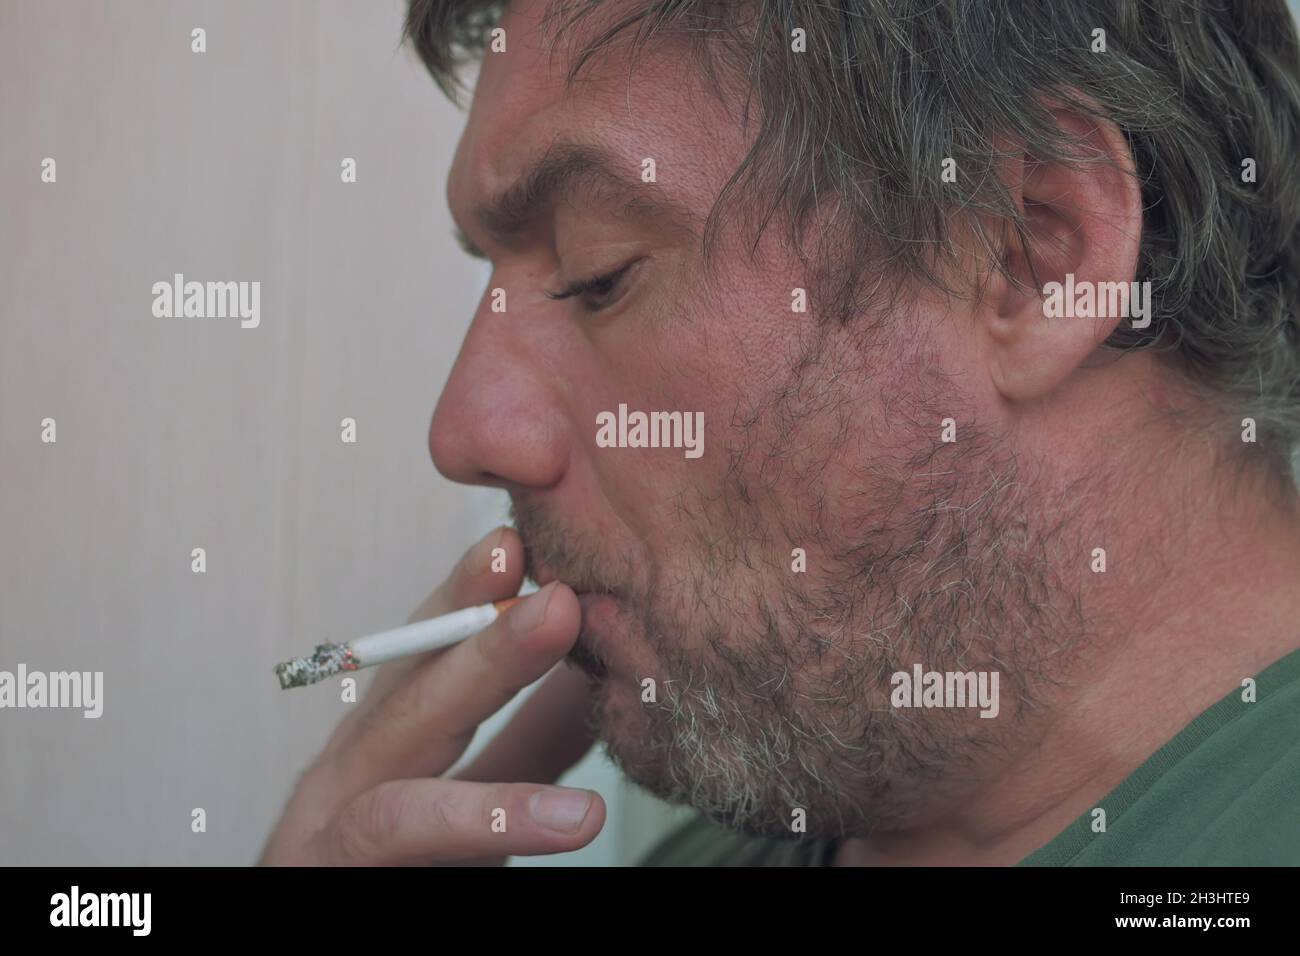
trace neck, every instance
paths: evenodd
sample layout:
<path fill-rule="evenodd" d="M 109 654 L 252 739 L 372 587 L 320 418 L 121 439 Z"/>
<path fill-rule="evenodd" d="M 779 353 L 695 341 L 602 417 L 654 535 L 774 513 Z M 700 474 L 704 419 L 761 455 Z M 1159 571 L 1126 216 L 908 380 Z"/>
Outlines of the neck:
<path fill-rule="evenodd" d="M 1277 491 L 1268 481 L 1216 467 L 1204 448 L 1194 477 L 1181 487 L 1163 471 L 1107 504 L 1105 539 L 1110 567 L 1107 573 L 1092 575 L 1087 591 L 1092 651 L 1083 675 L 1062 688 L 1047 712 L 1037 715 L 1024 743 L 949 807 L 937 807 L 917 827 L 843 842 L 836 855 L 835 865 L 1012 865 L 1039 848 L 1094 805 L 1203 711 L 1300 644 L 1300 516 L 1294 491 Z M 1180 452 L 1178 472 L 1192 474 Z"/>

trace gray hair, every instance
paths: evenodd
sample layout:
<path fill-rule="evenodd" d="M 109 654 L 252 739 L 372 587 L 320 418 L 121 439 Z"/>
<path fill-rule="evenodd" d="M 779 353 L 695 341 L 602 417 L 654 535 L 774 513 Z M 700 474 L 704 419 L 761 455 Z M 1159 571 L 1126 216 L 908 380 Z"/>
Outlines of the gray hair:
<path fill-rule="evenodd" d="M 881 280 L 887 269 L 947 288 L 940 276 L 954 255 L 952 212 L 992 250 L 1004 228 L 1025 242 L 1025 222 L 996 174 L 1000 141 L 1013 142 L 1040 160 L 1089 162 L 1050 116 L 1049 99 L 1118 126 L 1128 139 L 1142 192 L 1144 219 L 1136 280 L 1151 282 L 1152 322 L 1147 329 L 1118 328 L 1105 343 L 1112 349 L 1157 348 L 1224 416 L 1255 418 L 1260 450 L 1282 471 L 1300 438 L 1300 180 L 1293 171 L 1300 148 L 1300 45 L 1284 0 L 616 0 L 553 0 L 544 22 L 564 38 L 584 19 L 596 19 L 590 40 L 573 51 L 569 81 L 597 54 L 630 38 L 632 54 L 656 38 L 686 41 L 702 73 L 720 90 L 724 77 L 758 107 L 757 138 L 709 213 L 704 252 L 731 200 L 771 197 L 757 215 L 760 232 L 773 219 L 786 225 L 794 250 L 803 225 L 829 196 L 837 199 L 836 238 L 815 257 L 816 274 L 827 290 L 828 312 L 843 321 L 898 288 Z M 405 32 L 442 91 L 459 100 L 459 67 L 483 54 L 490 30 L 507 4 L 501 0 L 410 0 Z M 955 183 L 942 183 L 938 172 L 949 158 L 961 172 Z M 806 52 L 791 56 L 792 30 L 805 30 Z M 1242 181 L 1246 159 L 1255 160 L 1256 182 Z M 1105 31 L 1106 53 L 1091 52 L 1098 29 Z"/>

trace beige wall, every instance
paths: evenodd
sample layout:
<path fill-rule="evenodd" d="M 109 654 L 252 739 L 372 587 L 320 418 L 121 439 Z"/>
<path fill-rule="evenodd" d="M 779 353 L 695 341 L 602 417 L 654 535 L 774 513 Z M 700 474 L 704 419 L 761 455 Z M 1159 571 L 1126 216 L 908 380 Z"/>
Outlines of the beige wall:
<path fill-rule="evenodd" d="M 400 2 L 90 3 L 0 0 L 0 557 L 0 669 L 104 671 L 104 714 L 96 721 L 73 711 L 0 709 L 0 864 L 240 864 L 253 860 L 297 773 L 347 707 L 328 686 L 281 693 L 269 667 L 325 638 L 340 639 L 399 623 L 477 535 L 505 516 L 503 495 L 452 485 L 433 471 L 424 442 L 428 420 L 486 277 L 455 248 L 442 190 L 463 116 L 443 100 L 399 39 Z M 625 862 L 663 828 L 664 809 L 627 789 L 598 754 L 565 781 L 601 790 L 612 808 L 605 833 L 585 852 L 532 863 Z M 155 319 L 151 286 L 177 272 L 191 279 L 261 281 L 261 325 L 244 330 L 237 319 Z M 340 183 L 341 158 L 357 159 L 358 183 Z M 341 418 L 358 422 L 357 444 L 340 442 Z M 207 53 L 189 51 L 193 27 L 207 29 Z M 191 572 L 191 549 L 206 548 L 207 573 Z M 194 807 L 207 811 L 207 833 L 190 832 Z M 44 157 L 57 161 L 57 183 L 39 179 Z M 40 442 L 41 422 L 57 421 L 57 443 Z"/>

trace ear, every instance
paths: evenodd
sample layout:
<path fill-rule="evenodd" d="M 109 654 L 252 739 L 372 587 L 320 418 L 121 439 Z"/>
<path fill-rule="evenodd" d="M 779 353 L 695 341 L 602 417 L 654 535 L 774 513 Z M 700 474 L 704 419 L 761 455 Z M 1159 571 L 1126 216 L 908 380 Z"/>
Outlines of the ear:
<path fill-rule="evenodd" d="M 1052 117 L 1078 148 L 1079 162 L 1048 161 L 1021 151 L 1001 167 L 1003 179 L 1027 224 L 1023 240 L 1008 228 L 1001 251 L 1007 276 L 994 270 L 977 308 L 977 332 L 986 366 L 996 390 L 1008 401 L 1031 401 L 1049 393 L 1071 375 L 1133 310 L 1127 294 L 1136 275 L 1142 223 L 1142 200 L 1130 148 L 1118 127 L 1064 107 L 1052 107 Z M 1101 283 L 1123 283 L 1125 309 L 1115 309 L 1117 289 Z"/>

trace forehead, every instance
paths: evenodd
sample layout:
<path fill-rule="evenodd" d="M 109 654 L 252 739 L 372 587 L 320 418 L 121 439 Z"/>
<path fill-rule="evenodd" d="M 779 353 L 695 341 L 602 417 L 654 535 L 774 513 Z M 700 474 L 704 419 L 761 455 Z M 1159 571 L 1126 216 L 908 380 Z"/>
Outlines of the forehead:
<path fill-rule="evenodd" d="M 573 51 L 598 32 L 605 19 L 584 21 L 577 33 L 564 34 L 554 55 L 545 45 L 542 21 L 550 0 L 523 0 L 512 4 L 498 25 L 506 31 L 506 52 L 484 54 L 467 123 L 459 143 L 448 184 L 448 197 L 454 209 L 468 209 L 485 197 L 502 192 L 557 139 L 599 146 L 626 165 L 629 175 L 639 177 L 644 158 L 655 159 L 657 186 L 686 201 L 704 204 L 715 195 L 744 155 L 744 139 L 737 120 L 706 86 L 682 48 L 662 44 L 641 51 L 633 64 L 620 44 L 587 62 L 577 83 L 566 88 L 565 79 Z"/>

